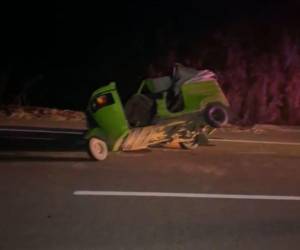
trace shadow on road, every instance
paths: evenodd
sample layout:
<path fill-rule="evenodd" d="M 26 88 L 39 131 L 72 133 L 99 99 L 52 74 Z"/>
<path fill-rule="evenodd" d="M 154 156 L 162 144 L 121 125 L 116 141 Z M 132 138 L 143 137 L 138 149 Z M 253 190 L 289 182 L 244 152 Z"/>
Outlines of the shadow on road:
<path fill-rule="evenodd" d="M 85 157 L 73 157 L 59 156 L 55 157 L 43 156 L 28 156 L 8 155 L 2 155 L 0 152 L 0 162 L 39 162 L 43 161 L 44 162 L 62 162 L 60 161 L 67 162 L 79 162 L 77 161 L 85 162 L 94 161 L 93 159 Z"/>
<path fill-rule="evenodd" d="M 22 140 L 8 139 L 0 138 L 0 162 L 25 161 L 66 161 L 70 162 L 74 161 L 91 161 L 87 153 L 87 146 L 85 141 L 76 139 L 72 140 L 69 139 L 61 140 L 44 141 L 40 140 Z"/>

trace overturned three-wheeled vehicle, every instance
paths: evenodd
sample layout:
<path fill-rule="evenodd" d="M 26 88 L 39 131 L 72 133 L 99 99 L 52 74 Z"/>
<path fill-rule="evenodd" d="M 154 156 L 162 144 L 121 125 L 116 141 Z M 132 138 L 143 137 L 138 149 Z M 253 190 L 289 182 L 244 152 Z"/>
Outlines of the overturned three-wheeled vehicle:
<path fill-rule="evenodd" d="M 194 149 L 199 145 L 208 142 L 207 135 L 217 128 L 225 125 L 228 121 L 228 112 L 229 104 L 218 83 L 215 74 L 210 71 L 206 70 L 199 71 L 176 64 L 171 75 L 163 77 L 147 79 L 142 82 L 136 94 L 131 97 L 123 108 L 122 103 L 117 91 L 116 84 L 113 82 L 106 86 L 100 88 L 93 93 L 89 102 L 87 112 L 90 128 L 85 136 L 88 141 L 89 152 L 94 159 L 99 160 L 104 160 L 107 156 L 109 151 L 128 151 L 144 149 L 153 146 L 168 144 L 175 142 L 183 148 L 190 149 Z"/>

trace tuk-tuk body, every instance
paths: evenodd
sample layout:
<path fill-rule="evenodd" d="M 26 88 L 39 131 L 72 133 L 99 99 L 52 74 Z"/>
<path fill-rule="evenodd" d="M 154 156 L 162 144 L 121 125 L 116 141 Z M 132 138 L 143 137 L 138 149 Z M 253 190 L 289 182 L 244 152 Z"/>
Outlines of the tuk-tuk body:
<path fill-rule="evenodd" d="M 116 84 L 113 82 L 108 85 L 100 88 L 95 91 L 92 95 L 89 102 L 87 111 L 90 118 L 88 118 L 94 120 L 91 122 L 92 126 L 89 130 L 85 137 L 89 139 L 93 137 L 96 137 L 106 142 L 108 149 L 113 151 L 118 149 L 117 142 L 122 140 L 122 138 L 126 137 L 130 130 L 123 108 L 123 106 L 116 88 Z"/>
<path fill-rule="evenodd" d="M 130 150 L 145 148 L 149 146 L 176 140 L 185 148 L 193 148 L 201 142 L 207 142 L 206 133 L 211 132 L 214 128 L 225 124 L 228 120 L 227 109 L 229 105 L 217 81 L 209 71 L 201 72 L 195 70 L 184 74 L 181 71 L 181 76 L 174 80 L 169 77 L 164 77 L 151 79 L 147 79 L 142 82 L 138 91 L 128 102 L 124 108 L 116 88 L 116 84 L 113 82 L 106 86 L 100 88 L 93 93 L 90 99 L 87 110 L 88 116 L 91 121 L 89 130 L 86 135 L 86 139 L 88 139 L 91 153 L 97 160 L 106 158 L 107 151 Z M 100 155 L 97 159 L 97 154 Z M 106 152 L 105 156 L 102 155 Z"/>

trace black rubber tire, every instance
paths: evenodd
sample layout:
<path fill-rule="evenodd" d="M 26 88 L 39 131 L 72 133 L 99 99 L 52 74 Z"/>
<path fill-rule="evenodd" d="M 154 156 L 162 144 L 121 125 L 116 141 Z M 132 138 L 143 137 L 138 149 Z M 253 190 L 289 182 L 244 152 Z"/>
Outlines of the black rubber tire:
<path fill-rule="evenodd" d="M 189 143 L 185 142 L 181 142 L 180 145 L 183 149 L 188 149 L 192 150 L 198 148 L 199 146 L 199 145 L 196 141 L 194 142 L 187 142 Z"/>
<path fill-rule="evenodd" d="M 126 117 L 131 127 L 142 127 L 151 124 L 151 122 L 156 112 L 156 106 L 154 100 L 153 100 L 145 95 L 141 94 L 137 95 L 135 95 L 129 99 L 125 106 L 125 111 Z"/>
<path fill-rule="evenodd" d="M 206 123 L 212 127 L 217 128 L 219 128 L 227 124 L 229 120 L 229 114 L 228 109 L 221 104 L 213 104 L 208 106 L 207 106 L 204 112 L 204 116 Z"/>

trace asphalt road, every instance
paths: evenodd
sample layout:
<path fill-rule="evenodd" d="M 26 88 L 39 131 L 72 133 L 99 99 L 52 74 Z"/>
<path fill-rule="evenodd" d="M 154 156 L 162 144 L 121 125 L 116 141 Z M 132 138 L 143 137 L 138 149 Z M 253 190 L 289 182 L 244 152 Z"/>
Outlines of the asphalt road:
<path fill-rule="evenodd" d="M 105 162 L 92 162 L 81 146 L 75 151 L 73 147 L 57 150 L 53 147 L 42 150 L 25 149 L 15 150 L 2 148 L 0 155 L 0 193 L 1 197 L 0 216 L 0 249 L 59 249 L 63 250 L 90 249 L 127 249 L 132 250 L 139 249 L 193 249 L 300 249 L 300 201 L 295 199 L 300 197 L 300 131 L 274 131 L 266 133 L 230 132 L 217 132 L 210 146 L 204 146 L 194 151 L 182 150 L 156 149 L 132 153 L 112 153 Z M 74 195 L 74 191 L 118 191 L 117 196 L 89 195 Z M 124 192 L 129 191 L 148 196 L 131 196 Z M 196 197 L 175 197 L 179 194 L 183 195 L 194 194 Z M 230 194 L 241 195 L 236 199 L 228 199 Z M 174 197 L 164 197 L 165 193 L 177 194 Z M 199 197 L 201 193 L 209 196 L 207 198 Z M 292 200 L 281 200 L 293 196 Z M 208 195 L 218 195 L 214 199 Z"/>

